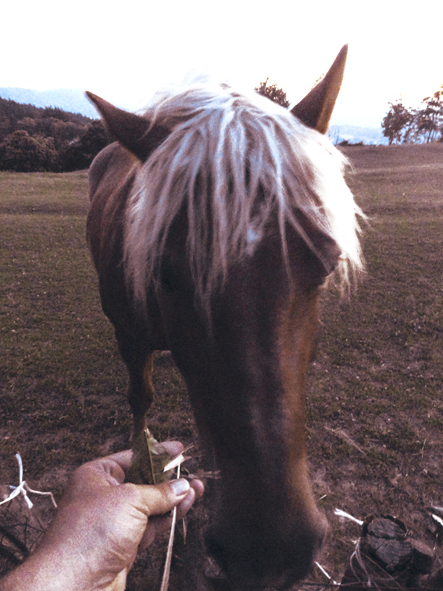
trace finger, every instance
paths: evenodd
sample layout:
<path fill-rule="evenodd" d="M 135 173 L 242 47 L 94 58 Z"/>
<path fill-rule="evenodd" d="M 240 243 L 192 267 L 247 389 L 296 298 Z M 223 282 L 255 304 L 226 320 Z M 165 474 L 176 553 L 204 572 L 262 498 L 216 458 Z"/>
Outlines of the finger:
<path fill-rule="evenodd" d="M 175 441 L 167 441 L 165 442 L 161 442 L 161 444 L 172 457 L 174 457 L 178 455 L 183 452 L 184 448 L 183 444 L 181 442 Z"/>
<path fill-rule="evenodd" d="M 152 543 L 157 536 L 165 531 L 171 530 L 172 518 L 169 513 L 168 515 L 156 515 L 149 518 L 148 526 L 139 545 L 139 550 L 144 550 Z M 177 507 L 177 513 L 176 517 L 178 521 L 184 517 L 192 506 L 196 497 L 195 491 L 191 488 L 188 494 L 182 502 Z"/>
<path fill-rule="evenodd" d="M 112 485 L 124 483 L 125 477 L 125 473 L 131 465 L 133 454 L 132 450 L 125 450 L 91 462 L 87 465 L 95 468 L 99 471 L 103 471 L 107 482 Z M 167 452 L 173 457 L 181 453 L 185 447 L 179 441 L 169 441 L 162 444 Z"/>
<path fill-rule="evenodd" d="M 170 530 L 172 523 L 172 518 L 170 514 L 168 515 L 162 515 L 154 516 L 149 519 L 149 523 L 147 528 L 144 533 L 138 549 L 139 552 L 144 550 L 161 534 L 166 531 Z"/>
<path fill-rule="evenodd" d="M 99 459 L 84 465 L 89 471 L 94 472 L 96 476 L 95 483 L 97 485 L 101 485 L 104 483 L 114 486 L 124 483 L 125 477 L 125 472 L 119 463 L 110 457 L 104 457 L 106 458 Z"/>
<path fill-rule="evenodd" d="M 68 488 L 72 494 L 76 493 L 79 494 L 83 490 L 88 491 L 97 490 L 108 485 L 115 486 L 124 483 L 125 473 L 118 463 L 107 457 L 95 460 L 82 465 L 71 474 L 69 481 L 70 484 Z"/>
<path fill-rule="evenodd" d="M 191 487 L 194 489 L 196 496 L 197 500 L 203 496 L 205 488 L 203 482 L 197 479 L 195 479 L 190 482 Z"/>
<path fill-rule="evenodd" d="M 147 516 L 165 514 L 179 504 L 189 493 L 191 489 L 190 484 L 186 479 L 179 479 L 155 485 L 141 485 L 137 487 L 140 493 L 140 510 L 144 512 Z"/>
<path fill-rule="evenodd" d="M 131 464 L 133 454 L 132 450 L 126 450 L 108 456 L 102 459 L 109 459 L 115 462 L 126 472 L 129 468 Z M 173 457 L 183 452 L 184 447 L 182 443 L 177 441 L 168 441 L 161 444 L 172 457 Z"/>
<path fill-rule="evenodd" d="M 133 454 L 132 450 L 126 450 L 124 451 L 118 452 L 114 454 L 110 455 L 102 459 L 107 459 L 111 460 L 115 462 L 126 472 L 129 468 L 131 464 Z"/>
<path fill-rule="evenodd" d="M 187 496 L 180 503 L 177 507 L 177 519 L 182 519 L 188 512 L 191 508 L 195 500 L 196 496 L 194 489 L 191 488 Z"/>

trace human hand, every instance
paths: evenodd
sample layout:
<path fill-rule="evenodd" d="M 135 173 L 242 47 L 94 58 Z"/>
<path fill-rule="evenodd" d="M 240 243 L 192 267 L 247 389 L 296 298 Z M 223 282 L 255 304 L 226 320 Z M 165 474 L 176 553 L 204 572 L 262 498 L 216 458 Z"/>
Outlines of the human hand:
<path fill-rule="evenodd" d="M 6 579 L 6 586 L 0 585 L 0 589 L 7 591 L 14 589 L 31 588 L 35 591 L 58 589 L 82 591 L 95 589 L 124 590 L 127 576 L 139 549 L 144 549 L 153 541 L 157 534 L 169 527 L 171 518 L 165 515 L 177 505 L 177 518 L 183 517 L 191 507 L 195 499 L 203 494 L 203 484 L 196 480 L 190 483 L 183 479 L 167 482 L 153 486 L 124 483 L 125 471 L 129 468 L 132 452 L 124 451 L 86 464 L 77 469 L 72 475 L 53 522 L 48 529 L 41 544 L 27 561 Z M 169 442 L 163 444 L 171 455 L 179 454 L 184 447 L 178 442 Z M 14 581 L 14 573 L 19 586 L 10 586 Z"/>

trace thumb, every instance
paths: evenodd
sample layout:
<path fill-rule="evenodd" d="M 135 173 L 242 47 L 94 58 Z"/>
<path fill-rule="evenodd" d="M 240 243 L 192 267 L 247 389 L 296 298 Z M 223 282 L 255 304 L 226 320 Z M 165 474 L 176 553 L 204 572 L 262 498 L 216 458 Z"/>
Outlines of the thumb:
<path fill-rule="evenodd" d="M 149 516 L 155 515 L 159 515 L 167 513 L 180 503 L 188 495 L 190 488 L 190 483 L 185 479 L 179 479 L 168 482 L 166 482 L 156 485 L 149 485 L 141 487 L 141 493 L 144 512 Z"/>

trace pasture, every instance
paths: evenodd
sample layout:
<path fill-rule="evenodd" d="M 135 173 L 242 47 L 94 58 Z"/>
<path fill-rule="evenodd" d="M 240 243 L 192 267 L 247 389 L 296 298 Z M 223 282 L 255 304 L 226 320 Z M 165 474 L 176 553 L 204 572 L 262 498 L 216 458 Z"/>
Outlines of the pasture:
<path fill-rule="evenodd" d="M 307 382 L 307 447 L 315 495 L 330 524 L 330 533 L 320 563 L 339 581 L 359 534 L 358 526 L 332 515 L 337 507 L 362 520 L 368 514 L 395 515 L 416 533 L 416 537 L 434 546 L 426 506 L 443 504 L 443 283 L 441 258 L 443 247 L 443 144 L 421 146 L 350 147 L 345 150 L 354 167 L 347 179 L 370 223 L 363 226 L 363 246 L 368 270 L 349 299 L 341 299 L 333 288 L 326 289 L 323 300 L 321 343 Z M 0 335 L 2 351 L 0 363 L 0 485 L 17 483 L 16 451 L 22 454 L 26 479 L 31 487 L 61 495 L 71 469 L 95 457 L 128 447 L 130 419 L 126 398 L 126 373 L 117 351 L 112 328 L 101 311 L 95 274 L 85 244 L 85 218 L 88 209 L 86 171 L 62 174 L 34 174 L 0 173 Z M 159 357 L 154 375 L 157 396 L 148 421 L 157 439 L 178 438 L 186 444 L 198 441 L 182 377 L 168 360 Z M 324 581 L 322 573 L 312 572 L 311 580 Z"/>

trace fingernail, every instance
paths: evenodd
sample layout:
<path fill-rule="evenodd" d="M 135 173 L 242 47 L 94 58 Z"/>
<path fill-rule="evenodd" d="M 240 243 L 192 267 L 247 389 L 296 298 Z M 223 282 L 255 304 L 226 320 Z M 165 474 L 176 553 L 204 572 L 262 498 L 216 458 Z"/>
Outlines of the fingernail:
<path fill-rule="evenodd" d="M 189 482 L 185 479 L 176 479 L 171 482 L 170 485 L 173 491 L 176 496 L 180 496 L 189 490 L 190 486 Z"/>

